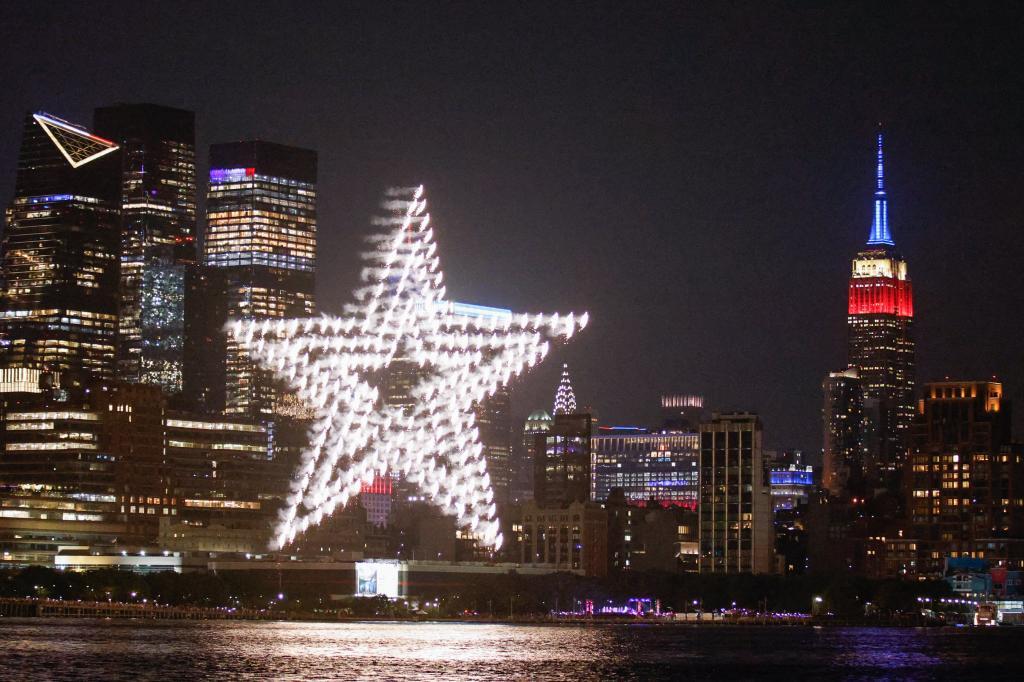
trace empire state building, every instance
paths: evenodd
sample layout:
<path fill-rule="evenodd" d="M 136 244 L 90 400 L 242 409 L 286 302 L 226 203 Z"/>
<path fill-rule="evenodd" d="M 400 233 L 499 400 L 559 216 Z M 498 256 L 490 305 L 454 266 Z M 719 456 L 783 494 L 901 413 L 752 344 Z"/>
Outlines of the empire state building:
<path fill-rule="evenodd" d="M 915 346 L 912 335 L 913 311 L 912 288 L 905 261 L 897 251 L 889 228 L 887 196 L 884 179 L 883 138 L 879 133 L 877 141 L 877 175 L 874 196 L 874 217 L 866 247 L 853 258 L 848 301 L 849 365 L 858 370 L 862 385 L 866 423 L 864 472 L 868 480 L 887 480 L 898 470 L 905 453 L 905 443 L 914 414 Z"/>

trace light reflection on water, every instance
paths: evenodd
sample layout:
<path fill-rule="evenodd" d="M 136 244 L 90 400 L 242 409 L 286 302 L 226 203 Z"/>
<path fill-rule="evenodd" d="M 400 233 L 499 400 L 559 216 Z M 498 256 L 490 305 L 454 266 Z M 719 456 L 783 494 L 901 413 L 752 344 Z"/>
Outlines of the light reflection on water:
<path fill-rule="evenodd" d="M 1024 641 L 1024 629 L 953 630 L 700 626 L 627 626 L 557 627 L 446 623 L 269 623 L 0 619 L 0 679 L 151 679 L 310 680 L 389 679 L 507 680 L 512 679 L 580 680 L 605 679 L 667 680 L 683 678 L 748 679 L 801 679 L 828 676 L 838 679 L 950 679 L 983 675 L 987 679 L 1017 679 L 1017 652 Z"/>

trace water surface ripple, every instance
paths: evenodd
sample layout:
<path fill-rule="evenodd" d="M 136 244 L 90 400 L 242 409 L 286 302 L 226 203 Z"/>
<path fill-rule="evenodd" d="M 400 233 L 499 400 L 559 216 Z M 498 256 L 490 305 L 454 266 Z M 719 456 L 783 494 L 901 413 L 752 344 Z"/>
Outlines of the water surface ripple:
<path fill-rule="evenodd" d="M 199 622 L 0 618 L 0 678 L 7 680 L 271 680 L 534 680 L 813 679 L 851 680 L 1019 679 L 1024 628 L 974 629 L 934 629 L 612 625 L 587 627 L 452 623 L 393 623 Z"/>

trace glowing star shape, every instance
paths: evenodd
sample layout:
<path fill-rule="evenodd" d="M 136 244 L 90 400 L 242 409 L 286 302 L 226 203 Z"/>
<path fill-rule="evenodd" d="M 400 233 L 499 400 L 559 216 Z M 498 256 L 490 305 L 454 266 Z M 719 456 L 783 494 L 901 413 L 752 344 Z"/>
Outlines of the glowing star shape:
<path fill-rule="evenodd" d="M 362 285 L 355 293 L 356 304 L 345 306 L 345 317 L 232 322 L 228 330 L 255 360 L 281 377 L 317 414 L 270 545 L 279 549 L 342 506 L 376 475 L 397 471 L 420 488 L 433 503 L 472 531 L 483 545 L 499 548 L 502 541 L 491 486 L 472 408 L 513 377 L 540 361 L 548 353 L 551 338 L 568 338 L 587 324 L 588 314 L 549 315 L 462 313 L 447 299 L 422 187 L 388 190 L 383 206 L 391 214 L 373 222 L 385 229 L 367 239 L 373 248 L 363 255 Z M 396 356 L 417 365 L 419 381 L 410 391 L 411 407 L 387 406 L 376 387 Z"/>

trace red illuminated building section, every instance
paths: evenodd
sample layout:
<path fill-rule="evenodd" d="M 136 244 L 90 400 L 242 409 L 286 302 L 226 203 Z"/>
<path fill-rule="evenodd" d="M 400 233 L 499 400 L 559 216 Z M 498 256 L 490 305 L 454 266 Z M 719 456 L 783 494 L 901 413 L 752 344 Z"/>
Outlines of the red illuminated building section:
<path fill-rule="evenodd" d="M 888 314 L 909 318 L 913 318 L 913 298 L 911 281 L 887 277 L 879 277 L 859 278 L 855 277 L 850 280 L 848 311 L 849 315 L 878 314 Z"/>
<path fill-rule="evenodd" d="M 392 492 L 392 479 L 388 476 L 375 475 L 373 482 L 369 484 L 363 483 L 361 487 L 361 494 L 368 494 L 385 495 L 390 496 Z"/>

